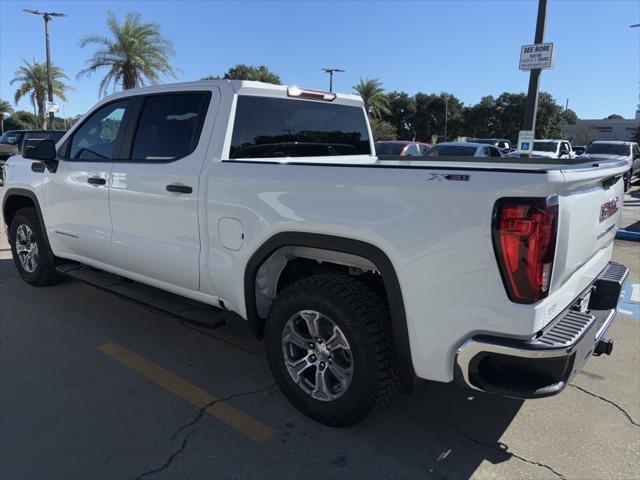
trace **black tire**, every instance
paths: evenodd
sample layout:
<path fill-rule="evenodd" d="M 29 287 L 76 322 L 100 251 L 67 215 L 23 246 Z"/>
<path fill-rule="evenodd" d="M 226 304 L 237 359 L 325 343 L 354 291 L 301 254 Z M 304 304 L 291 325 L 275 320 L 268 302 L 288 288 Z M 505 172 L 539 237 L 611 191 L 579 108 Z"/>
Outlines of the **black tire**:
<path fill-rule="evenodd" d="M 395 364 L 389 312 L 386 303 L 367 286 L 349 275 L 323 274 L 306 278 L 292 284 L 279 294 L 271 307 L 265 328 L 265 344 L 270 367 L 279 386 L 292 405 L 306 415 L 328 426 L 345 427 L 358 423 L 375 410 L 386 404 L 397 386 L 397 373 Z M 317 400 L 296 384 L 285 366 L 282 335 L 287 322 L 298 312 L 312 309 L 328 317 L 341 329 L 349 344 L 353 363 L 353 374 L 349 386 L 339 398 L 329 401 Z"/>
<path fill-rule="evenodd" d="M 18 211 L 13 218 L 9 231 L 9 238 L 14 264 L 20 275 L 24 281 L 31 285 L 38 286 L 46 286 L 54 284 L 57 279 L 55 268 L 55 258 L 51 250 L 38 216 L 37 211 L 33 208 L 23 208 Z M 19 255 L 17 249 L 17 241 L 18 229 L 22 226 L 26 226 L 32 232 L 33 240 L 37 246 L 37 261 L 33 271 L 27 271 L 19 259 Z"/>

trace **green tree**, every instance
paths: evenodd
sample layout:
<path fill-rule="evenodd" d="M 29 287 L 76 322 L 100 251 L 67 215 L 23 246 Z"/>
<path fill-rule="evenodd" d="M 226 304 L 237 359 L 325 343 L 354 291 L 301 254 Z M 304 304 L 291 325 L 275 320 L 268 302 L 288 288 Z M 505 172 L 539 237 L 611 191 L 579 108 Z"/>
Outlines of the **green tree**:
<path fill-rule="evenodd" d="M 419 92 L 415 97 L 416 111 L 414 124 L 416 133 L 416 138 L 422 141 L 431 142 L 434 137 L 439 141 L 444 141 L 445 137 L 445 124 L 446 122 L 447 140 L 451 140 L 463 134 L 464 130 L 464 120 L 463 115 L 464 107 L 462 102 L 454 95 L 443 92 L 438 95 L 434 94 L 427 94 Z"/>
<path fill-rule="evenodd" d="M 175 77 L 176 71 L 169 62 L 169 58 L 173 53 L 172 42 L 161 35 L 160 26 L 154 23 L 142 23 L 140 14 L 135 12 L 128 12 L 123 21 L 119 22 L 114 13 L 109 10 L 107 20 L 110 37 L 96 34 L 87 36 L 80 40 L 80 47 L 95 44 L 99 48 L 87 62 L 87 67 L 78 73 L 78 77 L 88 76 L 100 69 L 106 68 L 107 72 L 99 86 L 99 95 L 107 94 L 108 86 L 113 85 L 114 92 L 117 85 L 122 85 L 124 90 L 146 85 L 147 81 L 152 84 L 160 84 L 160 75 L 167 75 Z"/>
<path fill-rule="evenodd" d="M 4 133 L 4 123 L 5 115 L 13 113 L 13 109 L 9 101 L 4 100 L 0 100 L 0 133 Z"/>
<path fill-rule="evenodd" d="M 267 67 L 263 65 L 256 67 L 242 64 L 238 64 L 228 70 L 224 75 L 223 79 L 236 80 L 245 80 L 256 81 L 280 85 L 281 81 L 280 77 L 275 73 L 270 71 Z M 213 77 L 206 77 L 203 79 L 217 79 Z"/>
<path fill-rule="evenodd" d="M 481 98 L 480 102 L 475 105 L 465 108 L 463 113 L 465 126 L 464 131 L 466 136 L 478 138 L 494 138 L 502 136 L 498 129 L 498 121 L 496 101 L 493 96 L 486 96 Z"/>
<path fill-rule="evenodd" d="M 620 119 L 624 119 L 624 117 L 618 114 L 612 114 L 608 116 L 607 115 L 606 119 L 616 119 L 616 120 Z"/>
<path fill-rule="evenodd" d="M 38 128 L 37 117 L 33 113 L 25 111 L 16 111 L 9 117 L 5 119 L 5 130 L 14 130 L 29 129 Z"/>
<path fill-rule="evenodd" d="M 383 83 L 377 79 L 366 79 L 360 78 L 360 82 L 352 87 L 355 93 L 359 95 L 363 100 L 365 109 L 371 117 L 380 119 L 382 115 L 389 112 L 389 98 L 384 94 Z"/>
<path fill-rule="evenodd" d="M 372 117 L 370 121 L 371 128 L 374 141 L 393 140 L 397 140 L 396 130 L 393 125 L 388 122 Z"/>
<path fill-rule="evenodd" d="M 577 115 L 574 110 L 569 109 L 567 109 L 563 111 L 562 115 L 563 119 L 566 123 L 567 124 L 572 125 L 576 124 L 578 119 Z"/>
<path fill-rule="evenodd" d="M 387 112 L 382 114 L 382 120 L 390 124 L 394 127 L 397 134 L 397 138 L 403 140 L 411 140 L 415 139 L 414 121 L 416 109 L 414 98 L 405 92 L 399 92 L 395 91 L 387 94 L 389 108 Z"/>
<path fill-rule="evenodd" d="M 16 104 L 24 97 L 28 95 L 32 105 L 37 109 L 40 128 L 45 128 L 46 124 L 45 111 L 45 100 L 47 89 L 47 73 L 46 64 L 37 62 L 34 60 L 30 63 L 23 59 L 24 64 L 17 69 L 10 84 L 19 83 L 18 89 L 15 91 L 14 100 Z M 67 75 L 57 66 L 51 64 L 51 76 L 54 96 L 66 102 L 65 92 L 71 88 L 60 79 L 68 79 Z"/>

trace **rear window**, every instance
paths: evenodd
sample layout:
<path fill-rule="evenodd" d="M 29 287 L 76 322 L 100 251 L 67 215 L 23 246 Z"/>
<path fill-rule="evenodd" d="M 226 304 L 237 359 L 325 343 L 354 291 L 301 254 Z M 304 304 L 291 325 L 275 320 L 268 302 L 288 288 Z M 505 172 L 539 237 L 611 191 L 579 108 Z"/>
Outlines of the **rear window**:
<path fill-rule="evenodd" d="M 534 142 L 533 149 L 533 151 L 550 152 L 554 152 L 557 150 L 558 142 Z"/>
<path fill-rule="evenodd" d="M 309 101 L 249 96 L 238 96 L 229 158 L 305 157 L 371 154 L 368 131 L 363 109 L 357 107 Z"/>
<path fill-rule="evenodd" d="M 433 146 L 430 150 L 426 152 L 425 156 L 474 156 L 476 151 L 476 147 L 470 146 L 462 146 L 443 145 L 439 146 Z"/>
<path fill-rule="evenodd" d="M 626 156 L 630 154 L 630 146 L 622 144 L 593 143 L 588 146 L 585 153 L 590 154 L 604 154 Z"/>

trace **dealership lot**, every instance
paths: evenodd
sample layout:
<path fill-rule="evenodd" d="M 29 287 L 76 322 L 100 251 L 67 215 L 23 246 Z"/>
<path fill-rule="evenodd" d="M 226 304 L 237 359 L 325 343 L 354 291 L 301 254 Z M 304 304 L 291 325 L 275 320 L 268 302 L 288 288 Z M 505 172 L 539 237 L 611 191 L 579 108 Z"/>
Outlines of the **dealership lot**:
<path fill-rule="evenodd" d="M 625 290 L 628 315 L 619 315 L 610 331 L 616 345 L 612 356 L 592 359 L 561 395 L 547 399 L 523 402 L 460 389 L 456 386 L 422 382 L 412 395 L 398 394 L 387 408 L 361 424 L 348 429 L 332 429 L 309 420 L 290 406 L 275 386 L 262 347 L 241 320 L 229 316 L 226 327 L 214 330 L 201 329 L 78 282 L 67 281 L 46 289 L 32 288 L 20 280 L 13 266 L 5 237 L 0 237 L 0 479 L 77 478 L 329 478 L 636 478 L 640 467 L 640 320 L 632 309 L 640 292 L 640 242 L 617 241 L 613 259 L 632 268 Z M 636 186 L 627 197 L 623 227 L 640 221 L 640 187 Z"/>

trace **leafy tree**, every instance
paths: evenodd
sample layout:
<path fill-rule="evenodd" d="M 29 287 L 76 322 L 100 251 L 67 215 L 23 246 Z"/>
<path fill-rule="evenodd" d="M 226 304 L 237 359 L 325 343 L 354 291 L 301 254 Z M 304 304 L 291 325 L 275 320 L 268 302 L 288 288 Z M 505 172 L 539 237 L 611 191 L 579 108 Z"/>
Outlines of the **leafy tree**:
<path fill-rule="evenodd" d="M 381 119 L 382 115 L 389 112 L 389 98 L 384 94 L 383 83 L 377 79 L 366 79 L 360 78 L 360 82 L 352 87 L 355 93 L 359 95 L 363 100 L 365 109 L 371 117 Z"/>
<path fill-rule="evenodd" d="M 388 122 L 373 117 L 370 121 L 371 128 L 374 141 L 393 140 L 397 140 L 396 130 L 393 125 Z"/>
<path fill-rule="evenodd" d="M 30 63 L 23 59 L 24 64 L 16 70 L 15 75 L 9 84 L 20 83 L 15 93 L 14 98 L 16 105 L 22 97 L 28 96 L 32 104 L 37 108 L 39 124 L 44 129 L 46 124 L 45 111 L 45 100 L 47 89 L 47 71 L 46 64 L 38 62 L 34 60 Z M 57 66 L 51 64 L 51 76 L 54 96 L 66 102 L 65 92 L 71 88 L 60 79 L 68 79 L 67 75 Z"/>
<path fill-rule="evenodd" d="M 387 112 L 382 114 L 382 119 L 393 126 L 397 134 L 397 138 L 403 140 L 413 140 L 415 137 L 414 123 L 416 110 L 415 99 L 404 92 L 399 92 L 395 91 L 387 94 L 389 108 Z"/>
<path fill-rule="evenodd" d="M 577 115 L 574 110 L 569 109 L 567 109 L 563 111 L 562 115 L 563 119 L 566 123 L 567 124 L 572 125 L 576 124 L 578 119 Z"/>
<path fill-rule="evenodd" d="M 219 76 L 208 75 L 208 76 L 203 77 L 199 79 L 200 81 L 209 80 L 219 80 L 223 78 Z"/>
<path fill-rule="evenodd" d="M 486 96 L 481 98 L 480 102 L 470 107 L 465 108 L 463 113 L 465 128 L 465 134 L 470 137 L 481 138 L 495 138 L 500 136 L 498 129 L 498 120 L 496 99 L 492 96 Z"/>
<path fill-rule="evenodd" d="M 16 130 L 37 128 L 37 120 L 36 116 L 32 113 L 25 111 L 16 111 L 9 117 L 5 119 L 5 130 Z"/>
<path fill-rule="evenodd" d="M 13 113 L 13 109 L 9 101 L 4 100 L 0 100 L 0 133 L 4 133 L 4 123 L 5 115 Z"/>
<path fill-rule="evenodd" d="M 415 95 L 416 111 L 414 124 L 416 133 L 416 138 L 420 140 L 430 142 L 435 138 L 440 141 L 444 141 L 445 137 L 445 124 L 446 122 L 447 140 L 451 140 L 463 134 L 464 130 L 463 104 L 456 96 L 443 92 L 439 95 L 431 94 L 425 94 L 420 92 Z"/>
<path fill-rule="evenodd" d="M 616 119 L 616 120 L 620 119 L 624 119 L 624 117 L 618 114 L 612 114 L 605 118 L 608 119 Z"/>
<path fill-rule="evenodd" d="M 566 122 L 563 116 L 564 108 L 556 102 L 552 95 L 546 92 L 540 92 L 539 97 L 537 117 L 536 128 L 536 134 L 537 138 L 562 138 L 562 130 Z"/>
<path fill-rule="evenodd" d="M 107 73 L 100 83 L 99 90 L 100 95 L 106 94 L 109 86 L 113 84 L 113 91 L 120 83 L 125 90 L 145 85 L 146 80 L 152 84 L 159 84 L 161 75 L 169 75 L 175 77 L 176 71 L 169 61 L 169 56 L 173 55 L 172 42 L 161 35 L 160 26 L 154 23 L 141 23 L 140 13 L 128 12 L 123 21 L 119 22 L 114 13 L 109 11 L 107 19 L 107 24 L 112 38 L 97 34 L 86 36 L 80 40 L 80 46 L 84 47 L 91 44 L 97 45 L 98 49 L 87 62 L 87 67 L 78 73 L 78 77 L 88 76 L 100 69 L 107 68 Z"/>
<path fill-rule="evenodd" d="M 222 78 L 232 80 L 248 80 L 281 85 L 281 78 L 275 73 L 270 71 L 267 67 L 263 65 L 256 67 L 242 64 L 238 64 L 228 70 Z M 209 76 L 203 79 L 216 79 L 220 77 Z"/>

